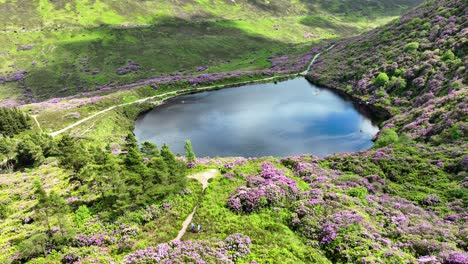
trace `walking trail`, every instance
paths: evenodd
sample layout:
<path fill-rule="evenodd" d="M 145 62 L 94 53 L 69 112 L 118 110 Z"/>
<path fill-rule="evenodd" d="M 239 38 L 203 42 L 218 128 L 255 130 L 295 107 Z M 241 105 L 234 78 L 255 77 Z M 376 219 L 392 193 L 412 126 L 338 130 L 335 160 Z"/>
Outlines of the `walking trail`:
<path fill-rule="evenodd" d="M 232 83 L 224 85 L 216 85 L 201 87 L 194 89 L 192 88 L 169 92 L 145 98 L 135 101 L 112 106 L 110 107 L 95 113 L 72 124 L 60 130 L 50 133 L 50 135 L 54 137 L 75 127 L 83 123 L 96 117 L 97 116 L 112 110 L 116 108 L 144 102 L 154 99 L 176 94 L 194 91 L 201 91 L 208 90 L 216 88 L 222 88 L 232 86 L 247 84 L 265 81 L 281 78 L 287 77 L 288 75 L 283 76 L 275 76 L 261 79 L 252 81 L 240 82 L 236 83 Z"/>
<path fill-rule="evenodd" d="M 40 124 L 37 119 L 37 115 L 32 115 L 32 117 L 34 120 L 39 130 L 42 132 L 42 128 L 41 128 Z"/>
<path fill-rule="evenodd" d="M 102 114 L 112 110 L 116 108 L 144 102 L 154 99 L 176 94 L 181 93 L 193 91 L 195 89 L 189 88 L 191 89 L 185 89 L 177 91 L 168 92 L 163 94 L 148 97 L 135 101 L 112 106 L 110 107 L 95 113 L 72 124 L 60 130 L 50 133 L 50 135 L 54 137 L 75 127 Z M 224 85 L 216 85 L 197 88 L 196 87 L 195 91 L 199 91 L 208 90 L 216 88 L 224 88 L 224 87 L 240 85 L 253 83 L 265 81 L 292 76 L 292 75 L 279 76 L 275 76 L 261 79 L 252 81 L 240 82 L 236 83 L 232 83 Z M 320 53 L 316 54 L 305 71 L 298 74 L 304 76 L 310 71 L 310 69 L 318 57 L 324 52 L 326 52 L 333 48 L 336 45 L 332 45 L 324 51 Z"/>
<path fill-rule="evenodd" d="M 213 178 L 214 177 L 218 174 L 218 170 L 214 169 L 209 170 L 201 173 L 195 174 L 188 176 L 188 178 L 197 180 L 202 184 L 203 188 L 203 193 L 207 187 L 209 183 L 208 184 L 209 179 Z M 179 241 L 184 235 L 185 234 L 188 227 L 192 221 L 193 217 L 196 212 L 198 205 L 196 205 L 192 212 L 186 219 L 183 223 L 182 227 L 179 232 L 176 238 L 171 241 Z"/>
<path fill-rule="evenodd" d="M 316 54 L 313 58 L 312 60 L 305 71 L 301 72 L 300 75 L 305 76 L 306 76 L 317 59 L 323 52 L 326 52 L 333 48 L 336 45 L 334 44 L 332 45 L 324 51 L 321 52 Z"/>

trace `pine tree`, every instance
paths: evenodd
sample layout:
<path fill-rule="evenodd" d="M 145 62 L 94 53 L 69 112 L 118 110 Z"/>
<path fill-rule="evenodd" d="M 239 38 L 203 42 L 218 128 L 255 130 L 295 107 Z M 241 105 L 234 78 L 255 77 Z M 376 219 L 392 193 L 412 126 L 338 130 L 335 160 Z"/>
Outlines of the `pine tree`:
<path fill-rule="evenodd" d="M 35 214 L 38 218 L 38 220 L 42 221 L 47 229 L 46 233 L 50 244 L 59 245 L 67 244 L 65 243 L 73 236 L 73 232 L 70 228 L 70 226 L 66 219 L 65 215 L 69 212 L 69 208 L 64 199 L 54 192 L 47 193 L 44 189 L 42 183 L 39 181 L 34 182 L 35 194 L 38 200 L 37 204 L 35 206 Z M 59 228 L 59 233 L 52 233 L 52 223 L 57 221 Z"/>
<path fill-rule="evenodd" d="M 68 135 L 64 135 L 58 144 L 58 149 L 60 150 L 60 154 L 59 159 L 62 166 L 69 169 L 73 169 L 77 173 L 91 161 L 91 156 L 86 148 L 83 143 L 76 138 L 74 138 Z"/>
<path fill-rule="evenodd" d="M 194 162 L 196 158 L 195 154 L 192 147 L 190 140 L 186 140 L 185 145 L 185 149 L 187 162 Z"/>
<path fill-rule="evenodd" d="M 12 139 L 4 138 L 0 138 L 0 166 L 4 161 L 8 161 L 7 162 L 13 158 L 16 151 L 16 147 L 15 143 Z"/>
<path fill-rule="evenodd" d="M 126 137 L 125 139 L 126 147 L 127 150 L 131 148 L 136 148 L 138 147 L 138 143 L 136 138 L 134 134 L 131 132 L 129 132 Z"/>
<path fill-rule="evenodd" d="M 31 119 L 29 115 L 27 115 L 17 108 L 10 108 L 0 107 L 0 133 L 5 136 L 11 137 L 26 130 L 30 129 L 31 125 Z"/>
<path fill-rule="evenodd" d="M 175 156 L 170 150 L 167 144 L 164 144 L 162 147 L 161 151 L 161 155 L 163 159 L 167 165 L 169 169 L 169 173 L 172 175 L 178 174 L 180 165 Z"/>
<path fill-rule="evenodd" d="M 43 154 L 42 148 L 35 143 L 32 139 L 28 137 L 23 140 L 18 144 L 16 157 L 19 164 L 23 166 L 35 166 L 39 165 L 43 162 L 45 158 Z"/>
<path fill-rule="evenodd" d="M 159 150 L 156 144 L 149 142 L 144 142 L 141 147 L 141 151 L 144 156 L 150 158 L 159 156 L 160 154 Z"/>
<path fill-rule="evenodd" d="M 169 170 L 169 184 L 174 184 L 178 186 L 178 188 L 182 188 L 184 187 L 186 183 L 186 179 L 185 175 L 186 167 L 182 162 L 177 160 L 174 154 L 170 151 L 169 147 L 165 144 L 164 144 L 161 150 L 161 155 L 163 159 L 167 165 Z"/>
<path fill-rule="evenodd" d="M 144 198 L 146 203 L 152 203 L 157 200 L 161 199 L 170 192 L 170 188 L 169 177 L 170 179 L 169 169 L 166 163 L 162 157 L 155 157 L 150 160 L 148 164 L 148 172 L 145 176 L 144 181 Z"/>

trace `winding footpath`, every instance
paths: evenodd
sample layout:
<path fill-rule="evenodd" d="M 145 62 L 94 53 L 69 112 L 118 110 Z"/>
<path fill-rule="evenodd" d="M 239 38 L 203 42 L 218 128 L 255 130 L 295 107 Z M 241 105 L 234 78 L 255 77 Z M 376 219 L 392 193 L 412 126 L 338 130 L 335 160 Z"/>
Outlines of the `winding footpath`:
<path fill-rule="evenodd" d="M 213 178 L 219 174 L 218 170 L 214 169 L 210 169 L 210 170 L 200 173 L 188 176 L 188 178 L 193 179 L 195 179 L 201 183 L 203 187 L 203 189 L 202 187 L 203 193 L 207 187 L 209 183 L 209 179 Z M 176 238 L 171 241 L 179 241 L 185 234 L 188 227 L 192 221 L 193 217 L 196 212 L 198 205 L 196 205 L 191 214 L 186 218 L 182 225 L 182 227 L 179 232 Z"/>
<path fill-rule="evenodd" d="M 50 133 L 50 135 L 54 137 L 67 131 L 77 126 L 102 114 L 110 111 L 119 107 L 122 107 L 134 104 L 143 103 L 150 100 L 167 96 L 186 93 L 187 92 L 200 91 L 209 90 L 217 88 L 223 88 L 233 86 L 248 84 L 266 81 L 282 78 L 293 76 L 294 75 L 286 75 L 282 76 L 275 76 L 261 79 L 257 80 L 233 83 L 222 85 L 216 85 L 201 87 L 193 89 L 193 88 L 169 92 L 145 98 L 131 102 L 115 105 L 95 113 L 72 124 L 60 130 Z"/>
<path fill-rule="evenodd" d="M 332 45 L 324 51 L 321 52 L 316 54 L 313 58 L 312 60 L 305 71 L 301 72 L 300 75 L 303 76 L 307 75 L 307 74 L 310 70 L 313 65 L 317 59 L 323 52 L 327 52 L 335 46 L 335 44 Z"/>
<path fill-rule="evenodd" d="M 32 115 L 33 120 L 34 118 L 35 123 L 40 131 L 42 132 L 42 128 L 41 128 L 40 124 L 37 119 L 37 115 Z"/>
<path fill-rule="evenodd" d="M 186 93 L 186 92 L 201 91 L 209 90 L 217 88 L 222 88 L 240 85 L 262 82 L 276 79 L 288 77 L 295 76 L 295 74 L 288 74 L 290 75 L 279 76 L 275 76 L 256 80 L 226 84 L 224 85 L 216 85 L 201 87 L 193 89 L 193 88 L 169 92 L 162 94 L 144 98 L 135 101 L 112 106 L 110 107 L 95 113 L 72 124 L 60 130 L 50 133 L 50 135 L 54 137 L 67 131 L 77 126 L 102 114 L 110 111 L 119 107 L 122 107 L 134 104 L 143 103 L 150 100 L 167 96 Z M 325 50 L 315 55 L 305 71 L 303 71 L 297 75 L 303 76 L 307 75 L 313 65 L 317 59 L 322 53 L 327 52 L 335 46 L 335 43 Z M 36 118 L 35 119 L 38 125 L 39 124 Z"/>

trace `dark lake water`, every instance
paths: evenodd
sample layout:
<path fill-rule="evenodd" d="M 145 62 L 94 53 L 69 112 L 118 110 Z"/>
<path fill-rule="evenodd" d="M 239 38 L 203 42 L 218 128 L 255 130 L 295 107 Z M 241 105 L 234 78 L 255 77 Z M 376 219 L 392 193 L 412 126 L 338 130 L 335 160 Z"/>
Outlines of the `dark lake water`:
<path fill-rule="evenodd" d="M 310 83 L 305 78 L 298 78 L 277 83 L 255 84 L 182 96 L 170 99 L 164 104 L 140 116 L 136 122 L 135 134 L 139 142 L 150 141 L 160 146 L 164 143 L 168 144 L 173 152 L 184 154 L 184 141 L 189 138 L 198 157 L 232 156 L 258 157 L 263 156 L 287 156 L 299 154 L 311 154 L 322 156 L 333 153 L 357 151 L 367 149 L 374 143 L 370 140 L 379 130 L 366 115 L 360 113 L 352 102 L 343 98 L 329 90 L 320 88 Z"/>

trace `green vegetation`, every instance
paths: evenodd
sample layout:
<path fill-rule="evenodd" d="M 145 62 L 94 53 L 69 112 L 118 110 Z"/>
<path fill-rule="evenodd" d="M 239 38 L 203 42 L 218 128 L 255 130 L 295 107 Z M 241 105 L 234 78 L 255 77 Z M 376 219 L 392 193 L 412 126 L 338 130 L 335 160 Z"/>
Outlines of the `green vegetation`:
<path fill-rule="evenodd" d="M 434 2 L 430 1 L 396 20 L 368 34 L 337 43 L 334 49 L 314 64 L 309 79 L 314 82 L 346 91 L 363 100 L 386 109 L 392 113 L 392 118 L 382 125 L 395 129 L 398 134 L 407 134 L 410 138 L 418 141 L 439 144 L 451 142 L 465 142 L 467 133 L 457 133 L 454 124 L 461 128 L 466 127 L 466 115 L 462 111 L 466 94 L 466 68 L 462 66 L 461 59 L 467 52 L 463 28 L 463 24 L 466 19 L 464 5 L 457 1 L 445 0 Z M 351 86 L 351 90 L 344 88 Z"/>
<path fill-rule="evenodd" d="M 387 74 L 385 73 L 379 73 L 377 77 L 375 78 L 374 83 L 376 85 L 382 87 L 386 85 L 389 80 L 389 78 Z"/>
<path fill-rule="evenodd" d="M 399 15 L 407 8 L 421 2 L 417 0 L 397 0 L 378 2 L 345 3 L 337 0 L 313 3 L 286 0 L 278 2 L 240 1 L 180 1 L 176 4 L 168 1 L 145 1 L 120 3 L 115 1 L 55 1 L 30 0 L 21 2 L 11 1 L 0 2 L 0 11 L 5 17 L 0 39 L 0 100 L 17 103 L 37 101 L 81 93 L 112 85 L 134 82 L 145 78 L 175 73 L 190 75 L 198 73 L 197 67 L 207 66 L 206 72 L 220 72 L 267 69 L 271 64 L 270 55 L 292 55 L 304 53 L 324 39 L 355 35 L 385 23 Z M 129 71 L 128 64 L 134 65 Z"/>
<path fill-rule="evenodd" d="M 31 120 L 30 116 L 24 113 L 18 108 L 11 108 L 0 107 L 0 133 L 2 136 L 11 137 L 22 132 L 31 128 Z"/>
<path fill-rule="evenodd" d="M 419 47 L 419 43 L 415 42 L 411 42 L 411 43 L 406 44 L 404 48 L 404 51 L 408 52 L 412 52 L 417 51 L 417 50 Z"/>
<path fill-rule="evenodd" d="M 375 142 L 374 147 L 377 148 L 385 147 L 391 144 L 397 143 L 399 139 L 398 135 L 395 130 L 391 129 L 386 129 L 382 131 L 381 130 L 379 137 L 379 139 Z"/>
<path fill-rule="evenodd" d="M 190 140 L 186 140 L 184 148 L 186 153 L 185 157 L 188 162 L 194 162 L 196 158 L 196 156 L 193 150 Z"/>
<path fill-rule="evenodd" d="M 9 160 L 15 160 L 15 166 L 3 166 L 5 170 L 15 171 L 25 167 L 33 171 L 42 171 L 52 163 L 68 176 L 58 179 L 68 192 L 73 192 L 74 196 L 64 196 L 63 190 L 55 193 L 55 187 L 51 190 L 42 177 L 34 180 L 33 188 L 36 203 L 29 204 L 33 214 L 22 221 L 28 224 L 34 223 L 34 229 L 31 235 L 17 239 L 12 245 L 20 252 L 14 259 L 21 262 L 49 255 L 49 249 L 53 248 L 57 251 L 64 251 L 67 247 L 76 243 L 99 243 L 77 238 L 77 232 L 86 229 L 86 223 L 98 213 L 100 221 L 113 222 L 125 215 L 140 223 L 155 216 L 144 216 L 146 207 L 159 203 L 184 191 L 188 186 L 185 176 L 185 164 L 178 160 L 165 144 L 160 151 L 154 144 L 146 143 L 140 149 L 132 133 L 128 134 L 122 149 L 114 149 L 110 146 L 105 150 L 93 146 L 92 142 L 87 142 L 67 135 L 54 139 L 47 135 L 35 133 L 18 138 L 2 139 L 2 145 L 17 146 L 10 149 Z M 10 219 L 13 200 L 9 199 L 1 203 L 1 219 Z M 31 180 L 35 177 L 33 172 Z"/>
<path fill-rule="evenodd" d="M 463 36 L 464 6 L 459 0 L 430 1 L 398 20 L 365 35 L 341 41 L 315 63 L 309 79 L 347 92 L 367 103 L 384 107 L 393 115 L 383 126 L 372 149 L 355 153 L 337 154 L 322 158 L 306 155 L 283 158 L 197 158 L 189 140 L 185 144 L 185 158 L 174 155 L 166 144 L 160 147 L 148 142 L 138 143 L 131 131 L 138 114 L 177 94 L 200 91 L 204 85 L 217 85 L 261 79 L 264 75 L 242 75 L 214 80 L 199 87 L 184 81 L 155 87 L 148 83 L 114 92 L 105 89 L 96 94 L 26 105 L 20 109 L 0 108 L 0 185 L 0 263 L 133 263 L 173 261 L 177 262 L 218 261 L 224 263 L 412 263 L 420 262 L 447 263 L 466 263 L 466 213 L 468 193 L 465 187 L 468 169 L 465 68 L 462 61 L 466 53 Z M 162 1 L 30 1 L 19 9 L 20 1 L 2 0 L 0 7 L 8 22 L 0 40 L 0 76 L 0 100 L 13 99 L 26 102 L 81 93 L 103 86 L 134 82 L 140 79 L 184 70 L 184 75 L 239 70 L 256 70 L 271 67 L 271 54 L 293 56 L 306 53 L 319 39 L 352 35 L 380 24 L 399 13 L 409 1 L 269 1 L 180 1 L 177 5 Z M 198 181 L 186 177 L 214 169 L 223 173 L 209 180 L 206 190 Z M 54 137 L 38 131 L 56 131 L 105 109 L 109 110 Z M 193 212 L 192 222 L 200 225 L 198 232 L 188 227 L 181 241 L 174 241 L 184 221 Z M 31 118 L 21 111 L 30 111 L 38 121 L 37 129 L 31 130 Z M 145 97 L 147 101 L 110 108 L 117 105 L 136 102 Z"/>

